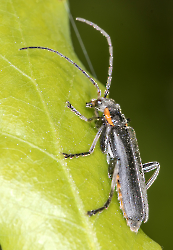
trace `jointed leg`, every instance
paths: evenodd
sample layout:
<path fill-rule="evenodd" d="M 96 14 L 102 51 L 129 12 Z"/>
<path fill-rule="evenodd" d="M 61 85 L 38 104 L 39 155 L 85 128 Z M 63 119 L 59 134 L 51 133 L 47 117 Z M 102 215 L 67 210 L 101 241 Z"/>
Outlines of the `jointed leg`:
<path fill-rule="evenodd" d="M 81 153 L 75 154 L 71 154 L 63 153 L 64 156 L 67 160 L 67 158 L 71 158 L 72 159 L 74 157 L 85 156 L 89 155 L 93 153 L 97 142 L 101 134 L 104 127 L 104 125 L 102 125 L 96 135 L 90 148 L 88 152 Z"/>
<path fill-rule="evenodd" d="M 115 158 L 111 158 L 110 155 L 107 154 L 107 160 L 109 156 L 109 160 L 106 161 L 109 162 L 108 171 L 108 177 L 112 180 L 113 175 L 116 164 L 116 159 Z"/>
<path fill-rule="evenodd" d="M 110 205 L 115 189 L 116 183 L 117 174 L 119 169 L 120 164 L 120 160 L 115 159 L 115 165 L 112 178 L 111 187 L 111 188 L 108 200 L 106 202 L 103 206 L 95 210 L 88 211 L 87 214 L 87 215 L 91 216 L 99 212 L 101 212 L 105 209 L 108 208 L 109 204 Z"/>
<path fill-rule="evenodd" d="M 103 117 L 95 116 L 97 117 L 87 118 L 85 116 L 81 115 L 79 111 L 78 111 L 73 107 L 69 101 L 65 102 L 67 103 L 67 107 L 71 109 L 71 111 L 72 111 L 81 119 L 87 122 L 89 122 L 93 120 L 98 120 L 103 119 Z M 97 111 L 96 116 L 98 113 Z"/>
<path fill-rule="evenodd" d="M 154 174 L 153 174 L 149 180 L 147 181 L 146 185 L 146 189 L 147 189 L 153 184 L 157 177 L 159 173 L 160 168 L 160 164 L 157 162 L 149 162 L 145 164 L 143 164 L 143 169 L 145 174 L 145 172 L 151 172 L 149 171 L 155 170 Z"/>

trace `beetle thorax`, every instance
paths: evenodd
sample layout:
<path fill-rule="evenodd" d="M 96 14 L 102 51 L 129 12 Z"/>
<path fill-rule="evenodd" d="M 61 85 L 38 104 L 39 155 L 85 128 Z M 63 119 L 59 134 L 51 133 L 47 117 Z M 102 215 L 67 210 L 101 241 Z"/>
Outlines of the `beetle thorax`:
<path fill-rule="evenodd" d="M 124 115 L 122 114 L 121 110 L 120 105 L 113 100 L 114 99 L 103 98 L 99 98 L 95 100 L 92 100 L 93 106 L 96 109 L 101 112 L 104 113 L 105 118 L 108 122 L 110 125 L 115 126 L 124 126 L 127 122 L 127 121 Z"/>

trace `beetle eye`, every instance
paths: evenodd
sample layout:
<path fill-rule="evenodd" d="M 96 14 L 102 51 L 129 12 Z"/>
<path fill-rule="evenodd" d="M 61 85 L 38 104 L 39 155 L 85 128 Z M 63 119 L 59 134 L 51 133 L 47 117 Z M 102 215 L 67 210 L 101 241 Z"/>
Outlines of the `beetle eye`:
<path fill-rule="evenodd" d="M 96 104 L 99 105 L 103 104 L 102 103 L 101 99 L 98 99 Z"/>

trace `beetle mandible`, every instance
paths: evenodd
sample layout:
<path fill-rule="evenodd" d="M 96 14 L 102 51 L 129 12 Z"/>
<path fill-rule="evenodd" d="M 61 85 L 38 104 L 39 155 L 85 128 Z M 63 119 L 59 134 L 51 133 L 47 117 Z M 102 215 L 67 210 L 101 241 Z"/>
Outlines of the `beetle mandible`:
<path fill-rule="evenodd" d="M 109 47 L 109 53 L 110 55 L 109 60 L 108 77 L 104 94 L 104 97 L 101 97 L 101 91 L 97 83 L 82 69 L 73 61 L 59 52 L 46 47 L 28 47 L 22 48 L 19 50 L 30 49 L 44 49 L 58 54 L 72 64 L 86 76 L 93 84 L 97 90 L 98 98 L 86 103 L 86 107 L 93 108 L 95 109 L 95 116 L 89 119 L 82 115 L 73 107 L 69 101 L 67 101 L 67 107 L 71 109 L 79 118 L 87 122 L 94 121 L 92 120 L 100 121 L 101 125 L 88 152 L 72 154 L 63 153 L 65 159 L 82 156 L 87 156 L 93 153 L 98 140 L 100 137 L 100 146 L 103 153 L 107 155 L 108 171 L 108 175 L 111 180 L 111 190 L 108 199 L 102 207 L 86 212 L 90 216 L 102 211 L 110 205 L 115 190 L 115 186 L 118 194 L 118 199 L 124 216 L 131 231 L 138 232 L 142 221 L 147 222 L 149 212 L 147 194 L 147 190 L 153 183 L 159 174 L 160 166 L 158 162 L 149 162 L 143 165 L 142 163 L 134 129 L 128 125 L 128 120 L 121 111 L 120 105 L 116 103 L 113 99 L 107 98 L 111 84 L 113 63 L 113 49 L 111 39 L 109 35 L 105 31 L 95 24 L 82 18 L 76 18 L 76 20 L 86 23 L 90 25 L 100 32 L 106 37 Z M 144 173 L 152 171 L 150 170 L 156 170 L 146 183 Z"/>

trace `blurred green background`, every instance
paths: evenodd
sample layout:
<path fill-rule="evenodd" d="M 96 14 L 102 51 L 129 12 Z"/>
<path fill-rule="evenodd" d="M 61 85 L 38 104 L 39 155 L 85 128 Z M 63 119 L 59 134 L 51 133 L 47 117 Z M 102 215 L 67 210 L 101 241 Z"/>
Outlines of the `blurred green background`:
<path fill-rule="evenodd" d="M 173 134 L 172 130 L 173 124 L 173 1 L 131 0 L 92 0 L 84 1 L 70 0 L 70 9 L 73 17 L 83 17 L 95 23 L 105 30 L 111 37 L 114 49 L 114 60 L 113 79 L 111 89 L 110 97 L 116 100 L 120 105 L 125 116 L 131 119 L 130 125 L 135 129 L 143 163 L 150 161 L 158 161 L 161 165 L 160 175 L 148 192 L 149 208 L 149 221 L 141 227 L 147 235 L 160 244 L 165 249 L 171 249 L 171 240 L 173 219 L 171 215 L 173 202 L 173 183 L 172 179 L 173 173 L 173 164 L 172 159 L 173 151 Z M 77 22 L 77 26 L 97 75 L 97 78 L 104 84 L 106 84 L 108 64 L 108 47 L 106 39 L 98 32 L 85 24 Z M 74 47 L 78 56 L 88 70 L 89 69 L 73 29 L 71 29 Z M 148 179 L 151 174 L 147 174 L 146 180 Z"/>

